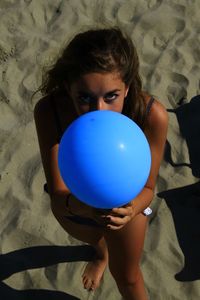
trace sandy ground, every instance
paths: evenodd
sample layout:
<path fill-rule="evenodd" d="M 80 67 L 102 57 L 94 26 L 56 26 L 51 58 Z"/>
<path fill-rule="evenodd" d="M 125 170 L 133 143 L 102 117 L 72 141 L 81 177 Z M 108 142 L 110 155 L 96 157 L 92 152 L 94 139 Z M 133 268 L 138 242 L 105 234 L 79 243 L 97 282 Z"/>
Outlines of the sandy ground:
<path fill-rule="evenodd" d="M 165 156 L 160 171 L 155 199 L 152 204 L 153 212 L 146 237 L 142 265 L 146 285 L 151 300 L 200 300 L 200 248 L 199 244 L 200 178 L 199 140 L 200 132 L 200 99 L 196 98 L 189 102 L 192 97 L 199 94 L 200 84 L 199 76 L 200 72 L 200 0 L 137 0 L 118 1 L 78 0 L 59 1 L 3 0 L 0 3 L 0 74 L 1 78 L 0 93 L 0 222 L 1 229 L 0 250 L 0 272 L 2 281 L 0 285 L 0 296 L 4 299 L 12 300 L 35 299 L 82 299 L 100 299 L 117 300 L 121 298 L 114 281 L 107 268 L 100 288 L 94 293 L 89 293 L 82 288 L 80 275 L 86 263 L 91 257 L 91 249 L 66 234 L 51 214 L 48 195 L 43 192 L 44 176 L 33 117 L 33 109 L 38 97 L 31 101 L 31 96 L 40 83 L 43 65 L 51 63 L 62 47 L 71 36 L 82 28 L 100 23 L 122 26 L 127 30 L 136 44 L 141 62 L 141 74 L 145 89 L 160 99 L 169 111 L 170 122 Z"/>

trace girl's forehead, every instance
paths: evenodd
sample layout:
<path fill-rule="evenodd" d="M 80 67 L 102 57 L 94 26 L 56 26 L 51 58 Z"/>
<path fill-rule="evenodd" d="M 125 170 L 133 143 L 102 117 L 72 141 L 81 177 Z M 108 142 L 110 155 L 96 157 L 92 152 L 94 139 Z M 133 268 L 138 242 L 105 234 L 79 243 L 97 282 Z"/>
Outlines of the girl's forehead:
<path fill-rule="evenodd" d="M 71 85 L 73 85 L 78 88 L 79 86 L 87 88 L 107 87 L 123 86 L 124 84 L 121 78 L 119 73 L 115 72 L 110 72 L 112 73 L 89 73 L 82 76 L 76 81 Z"/>

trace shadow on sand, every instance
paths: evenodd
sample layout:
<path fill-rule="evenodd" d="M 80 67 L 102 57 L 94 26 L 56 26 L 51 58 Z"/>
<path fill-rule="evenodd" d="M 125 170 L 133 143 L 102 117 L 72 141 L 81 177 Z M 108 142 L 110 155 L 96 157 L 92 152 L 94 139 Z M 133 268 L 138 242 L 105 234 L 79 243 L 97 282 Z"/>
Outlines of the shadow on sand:
<path fill-rule="evenodd" d="M 179 281 L 191 281 L 200 279 L 200 271 L 199 267 L 200 263 L 200 245 L 199 241 L 200 233 L 200 182 L 182 187 L 161 192 L 158 196 L 165 199 L 166 202 L 171 211 L 173 218 L 179 243 L 185 258 L 185 263 L 184 268 L 174 277 Z M 183 166 L 191 168 L 193 176 L 200 178 L 200 144 L 199 140 L 200 136 L 200 95 L 192 98 L 190 102 L 186 104 L 181 104 L 181 100 L 179 107 L 173 110 L 168 108 L 168 112 L 177 114 L 176 115 L 182 137 L 185 138 L 187 144 L 189 155 L 190 163 L 177 163 L 172 160 L 170 143 L 167 141 L 164 158 L 169 163 L 175 168 Z"/>
<path fill-rule="evenodd" d="M 186 104 L 181 105 L 175 109 L 168 109 L 168 112 L 177 114 L 176 115 L 179 126 L 181 136 L 185 139 L 188 149 L 190 161 L 190 164 L 186 163 L 176 163 L 172 161 L 171 154 L 171 147 L 169 142 L 167 141 L 165 154 L 165 158 L 171 165 L 175 167 L 186 166 L 191 167 L 193 176 L 200 178 L 200 144 L 199 140 L 200 136 L 200 95 L 192 98 L 190 102 Z"/>
<path fill-rule="evenodd" d="M 0 255 L 0 278 L 2 282 L 4 280 L 13 274 L 30 269 L 40 268 L 66 262 L 89 261 L 92 259 L 95 253 L 94 249 L 88 245 L 84 245 L 82 246 L 41 246 L 22 249 L 18 250 L 5 254 Z M 0 287 L 0 293 L 1 299 L 10 300 L 53 300 L 80 300 L 80 299 L 72 295 L 63 292 L 57 291 L 37 289 L 23 290 L 16 290 L 1 282 Z"/>
<path fill-rule="evenodd" d="M 200 217 L 199 219 L 200 211 L 200 182 L 193 184 L 183 187 L 162 192 L 158 194 L 159 197 L 164 198 L 168 206 L 171 211 L 174 222 L 178 240 L 181 249 L 184 255 L 185 259 L 185 263 L 184 268 L 174 277 L 179 281 L 191 281 L 195 280 L 200 279 L 200 245 L 199 241 L 200 233 Z"/>

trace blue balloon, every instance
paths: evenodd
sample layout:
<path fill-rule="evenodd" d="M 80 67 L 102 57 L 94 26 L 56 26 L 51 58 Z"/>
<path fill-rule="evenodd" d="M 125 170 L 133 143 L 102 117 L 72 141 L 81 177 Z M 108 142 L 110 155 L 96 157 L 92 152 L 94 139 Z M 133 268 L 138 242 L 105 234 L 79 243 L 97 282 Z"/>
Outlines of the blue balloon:
<path fill-rule="evenodd" d="M 91 206 L 98 208 L 108 209 L 125 205 L 138 195 L 143 188 L 149 175 L 151 164 L 151 155 L 149 145 L 144 134 L 137 124 L 127 117 L 122 114 L 112 111 L 105 110 L 101 111 L 95 111 L 84 114 L 71 123 L 62 136 L 58 153 L 58 163 L 60 172 L 63 180 L 73 194 L 81 201 Z"/>

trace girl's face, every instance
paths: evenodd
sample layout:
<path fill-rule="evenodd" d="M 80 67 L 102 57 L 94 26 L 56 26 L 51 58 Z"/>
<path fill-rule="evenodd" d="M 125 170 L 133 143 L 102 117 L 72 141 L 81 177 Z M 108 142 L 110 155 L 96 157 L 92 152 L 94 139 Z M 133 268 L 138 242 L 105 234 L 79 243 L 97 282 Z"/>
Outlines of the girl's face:
<path fill-rule="evenodd" d="M 123 108 L 124 103 L 124 99 L 128 92 L 128 88 L 122 80 L 117 72 L 113 72 L 109 73 L 89 73 L 83 76 L 78 80 L 71 85 L 69 92 L 71 97 L 73 101 L 74 106 L 78 115 L 81 115 L 90 111 L 99 110 L 110 110 L 121 113 Z"/>

